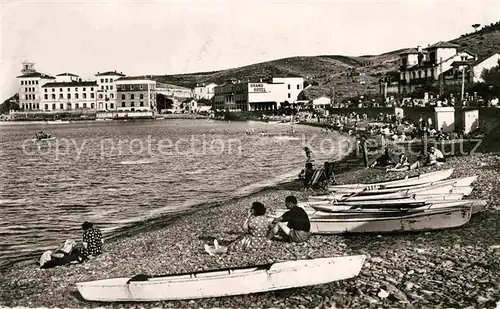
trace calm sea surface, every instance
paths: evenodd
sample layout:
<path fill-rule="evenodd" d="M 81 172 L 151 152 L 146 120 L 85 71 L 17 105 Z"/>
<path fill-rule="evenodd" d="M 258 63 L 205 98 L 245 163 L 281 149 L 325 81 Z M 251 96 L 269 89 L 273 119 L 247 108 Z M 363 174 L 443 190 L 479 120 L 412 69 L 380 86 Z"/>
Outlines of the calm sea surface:
<path fill-rule="evenodd" d="M 302 146 L 309 145 L 317 162 L 338 157 L 346 147 L 335 133 L 322 134 L 317 128 L 296 125 L 294 135 L 290 125 L 252 122 L 224 122 L 201 120 L 159 120 L 153 121 L 119 123 L 114 121 L 60 124 L 30 124 L 20 125 L 0 124 L 0 269 L 13 262 L 37 258 L 42 251 L 52 249 L 69 237 L 80 241 L 82 221 L 92 221 L 108 236 L 123 228 L 145 219 L 179 213 L 208 202 L 222 201 L 237 196 L 247 195 L 263 187 L 294 178 L 303 166 L 305 158 Z M 51 140 L 34 141 L 35 133 L 41 129 L 57 138 Z"/>

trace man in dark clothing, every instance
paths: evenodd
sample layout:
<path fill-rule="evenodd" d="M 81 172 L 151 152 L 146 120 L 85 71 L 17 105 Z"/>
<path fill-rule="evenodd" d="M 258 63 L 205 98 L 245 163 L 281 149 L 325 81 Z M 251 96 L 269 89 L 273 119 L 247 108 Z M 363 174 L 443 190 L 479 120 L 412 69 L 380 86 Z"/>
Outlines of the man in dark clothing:
<path fill-rule="evenodd" d="M 303 242 L 307 241 L 310 237 L 310 222 L 307 214 L 303 208 L 297 206 L 297 199 L 293 196 L 288 196 L 285 200 L 286 206 L 289 211 L 285 212 L 282 216 L 273 220 L 273 227 L 268 236 L 268 239 L 272 239 L 279 232 L 283 233 L 288 241 L 293 242 Z"/>

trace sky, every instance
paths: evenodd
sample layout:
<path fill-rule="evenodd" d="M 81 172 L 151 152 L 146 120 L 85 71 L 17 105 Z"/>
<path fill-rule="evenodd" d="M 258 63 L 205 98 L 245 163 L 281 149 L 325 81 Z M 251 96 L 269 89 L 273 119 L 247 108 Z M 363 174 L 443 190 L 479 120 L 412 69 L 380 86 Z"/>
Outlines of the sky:
<path fill-rule="evenodd" d="M 18 82 L 16 76 L 20 75 L 21 62 L 27 60 L 35 63 L 37 71 L 52 75 L 67 72 L 79 75 L 84 79 L 92 79 L 97 72 L 116 70 L 128 75 L 171 74 L 218 70 L 287 57 L 337 54 L 355 56 L 381 53 L 408 47 L 424 46 L 443 40 L 449 40 L 471 31 L 474 23 L 489 24 L 500 20 L 500 0 L 371 0 L 293 1 L 183 0 L 129 1 L 125 0 L 29 1 L 0 0 L 1 27 L 0 82 L 0 103 L 17 92 Z"/>

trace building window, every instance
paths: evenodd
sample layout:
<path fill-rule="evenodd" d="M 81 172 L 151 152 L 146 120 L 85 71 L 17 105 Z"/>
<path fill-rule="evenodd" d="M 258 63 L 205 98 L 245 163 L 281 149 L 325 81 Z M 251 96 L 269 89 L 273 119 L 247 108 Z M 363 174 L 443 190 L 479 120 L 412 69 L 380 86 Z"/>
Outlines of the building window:
<path fill-rule="evenodd" d="M 94 93 L 91 93 L 90 96 L 92 100 L 94 97 Z"/>
<path fill-rule="evenodd" d="M 44 92 L 48 92 L 48 89 L 44 89 Z"/>
<path fill-rule="evenodd" d="M 126 90 L 126 86 L 124 85 L 122 85 L 122 90 Z"/>
<path fill-rule="evenodd" d="M 101 95 L 100 93 L 98 96 L 99 99 L 102 99 L 103 97 L 102 93 Z"/>
<path fill-rule="evenodd" d="M 72 104 L 70 103 L 67 104 L 68 108 L 68 109 L 72 109 Z"/>
<path fill-rule="evenodd" d="M 91 103 L 91 108 L 94 109 L 94 103 Z"/>
<path fill-rule="evenodd" d="M 94 88 L 92 86 L 90 89 L 92 90 L 90 91 L 94 91 Z"/>
<path fill-rule="evenodd" d="M 125 94 L 121 94 L 123 95 L 121 97 L 123 101 L 125 98 Z"/>
<path fill-rule="evenodd" d="M 300 90 L 300 84 L 297 85 L 297 90 Z"/>
<path fill-rule="evenodd" d="M 67 99 L 71 99 L 71 95 L 69 92 L 67 95 Z"/>
<path fill-rule="evenodd" d="M 134 86 L 132 85 L 129 86 L 130 90 L 134 90 Z"/>
<path fill-rule="evenodd" d="M 122 107 L 125 107 L 125 102 L 122 102 Z"/>
<path fill-rule="evenodd" d="M 21 81 L 21 85 L 24 85 L 24 81 Z"/>
<path fill-rule="evenodd" d="M 104 90 L 105 89 L 104 86 L 99 87 L 102 89 L 100 90 Z"/>
<path fill-rule="evenodd" d="M 133 100 L 134 98 L 134 94 L 130 94 L 130 99 Z"/>
<path fill-rule="evenodd" d="M 291 89 L 291 85 L 289 83 L 288 85 L 288 89 L 290 90 Z"/>
<path fill-rule="evenodd" d="M 140 101 L 140 106 L 143 107 L 144 105 L 143 101 Z"/>
<path fill-rule="evenodd" d="M 143 90 L 143 85 L 141 85 L 139 86 L 140 90 Z"/>
<path fill-rule="evenodd" d="M 54 102 L 52 105 L 52 109 L 55 110 L 56 109 L 56 105 Z"/>
<path fill-rule="evenodd" d="M 111 100 L 112 99 L 114 99 L 114 94 L 112 92 L 110 95 Z"/>
<path fill-rule="evenodd" d="M 418 71 L 418 78 L 421 78 L 422 76 L 422 72 L 420 71 Z"/>
<path fill-rule="evenodd" d="M 83 91 L 86 91 L 86 88 L 84 86 Z"/>
<path fill-rule="evenodd" d="M 79 95 L 77 92 L 75 95 L 75 99 L 79 99 Z"/>
<path fill-rule="evenodd" d="M 44 107 L 45 110 L 48 110 L 48 104 L 45 104 Z"/>
<path fill-rule="evenodd" d="M 113 85 L 108 86 L 110 87 L 110 90 L 113 90 Z"/>
<path fill-rule="evenodd" d="M 143 94 L 141 92 L 140 97 L 140 99 L 143 99 Z"/>
<path fill-rule="evenodd" d="M 291 98 L 291 94 L 289 92 L 288 94 L 288 98 Z"/>
<path fill-rule="evenodd" d="M 83 99 L 86 99 L 87 98 L 87 94 L 85 93 L 83 93 Z"/>
<path fill-rule="evenodd" d="M 46 93 L 44 96 L 45 101 L 46 100 L 48 99 L 48 95 Z"/>
<path fill-rule="evenodd" d="M 76 93 L 78 90 L 78 88 L 75 88 Z"/>
<path fill-rule="evenodd" d="M 75 109 L 78 109 L 79 108 L 79 104 L 77 103 L 75 103 Z"/>
<path fill-rule="evenodd" d="M 112 109 L 114 108 L 114 104 L 112 102 L 110 105 L 111 110 Z"/>
<path fill-rule="evenodd" d="M 52 100 L 53 98 L 55 101 L 56 97 L 55 94 L 52 94 L 51 98 L 52 96 Z"/>
<path fill-rule="evenodd" d="M 60 92 L 64 91 L 62 90 L 64 89 L 60 88 Z"/>
<path fill-rule="evenodd" d="M 87 104 L 85 103 L 83 103 L 83 108 L 87 108 Z"/>
<path fill-rule="evenodd" d="M 106 83 L 108 83 L 108 79 L 106 77 L 105 82 Z"/>
<path fill-rule="evenodd" d="M 36 79 L 35 84 L 38 85 L 38 80 L 37 81 Z"/>
<path fill-rule="evenodd" d="M 70 88 L 67 88 L 67 91 L 70 92 Z"/>
<path fill-rule="evenodd" d="M 106 90 L 109 90 L 109 86 L 106 86 Z"/>
<path fill-rule="evenodd" d="M 134 107 L 134 102 L 132 100 L 130 103 L 131 108 L 132 107 Z"/>
<path fill-rule="evenodd" d="M 55 88 L 52 88 L 52 92 L 55 92 Z"/>
<path fill-rule="evenodd" d="M 60 94 L 59 97 L 59 99 L 63 99 L 63 94 Z"/>
<path fill-rule="evenodd" d="M 60 108 L 61 110 L 64 109 L 64 105 L 62 104 L 60 104 Z"/>
<path fill-rule="evenodd" d="M 100 82 L 103 83 L 104 83 L 104 79 L 100 79 Z"/>

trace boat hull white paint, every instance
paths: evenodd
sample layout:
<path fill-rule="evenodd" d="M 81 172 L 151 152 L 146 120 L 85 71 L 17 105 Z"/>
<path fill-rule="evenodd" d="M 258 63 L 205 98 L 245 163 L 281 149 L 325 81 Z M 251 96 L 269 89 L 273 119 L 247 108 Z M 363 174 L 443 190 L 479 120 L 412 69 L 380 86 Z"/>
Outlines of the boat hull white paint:
<path fill-rule="evenodd" d="M 443 229 L 458 227 L 464 225 L 470 220 L 471 214 L 471 207 L 459 207 L 455 208 L 450 208 L 426 211 L 421 213 L 404 216 L 396 218 L 377 218 L 347 219 L 311 218 L 311 232 L 314 234 L 332 234 L 355 233 L 384 233 L 397 232 L 420 231 Z"/>
<path fill-rule="evenodd" d="M 77 288 L 84 299 L 92 301 L 114 302 L 121 301 L 154 301 L 184 299 L 192 299 L 246 294 L 322 284 L 354 277 L 359 274 L 365 259 L 365 255 L 358 255 L 308 260 L 290 261 L 273 264 L 269 269 L 250 268 L 200 273 L 195 276 L 191 274 L 153 278 L 146 281 L 137 281 L 126 283 L 130 278 L 123 278 L 109 279 L 89 282 L 77 283 Z"/>
<path fill-rule="evenodd" d="M 453 169 L 448 169 L 424 174 L 419 175 L 418 177 L 414 177 L 382 182 L 371 184 L 353 184 L 337 185 L 333 185 L 329 187 L 333 191 L 344 191 L 341 189 L 352 189 L 361 188 L 376 189 L 381 187 L 404 186 L 411 185 L 415 185 L 432 182 L 443 180 L 450 177 L 453 173 Z"/>

